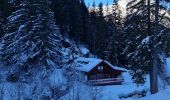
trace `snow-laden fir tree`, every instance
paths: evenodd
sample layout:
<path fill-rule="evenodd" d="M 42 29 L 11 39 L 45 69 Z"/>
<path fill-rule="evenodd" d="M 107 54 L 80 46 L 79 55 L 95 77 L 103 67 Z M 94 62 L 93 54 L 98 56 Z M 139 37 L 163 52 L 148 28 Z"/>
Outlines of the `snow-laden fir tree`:
<path fill-rule="evenodd" d="M 112 12 L 110 16 L 108 17 L 110 17 L 110 21 L 108 21 L 109 24 L 111 20 L 112 24 L 108 26 L 112 26 L 109 28 L 113 27 L 112 30 L 112 40 L 111 40 L 113 43 L 111 47 L 112 47 L 112 52 L 111 57 L 113 65 L 114 63 L 116 63 L 114 64 L 124 66 L 126 65 L 126 61 L 125 57 L 122 53 L 124 49 L 124 42 L 125 38 L 123 36 L 124 34 L 122 30 L 123 30 L 123 27 L 124 29 L 122 22 L 123 24 L 123 19 L 121 13 L 122 13 L 119 6 L 117 1 L 115 0 L 113 0 L 112 8 Z"/>
<path fill-rule="evenodd" d="M 130 13 L 127 17 L 126 19 L 125 26 L 126 28 L 124 29 L 125 31 L 124 37 L 126 37 L 125 39 L 126 47 L 124 51 L 124 53 L 127 53 L 129 61 L 129 64 L 133 67 L 130 67 L 131 71 L 132 69 L 133 71 L 132 75 L 134 80 L 138 83 L 142 83 L 144 82 L 145 74 L 148 73 L 150 68 L 152 64 L 151 59 L 150 61 L 151 55 L 150 55 L 151 53 L 150 46 L 147 46 L 149 42 L 149 38 L 142 43 L 142 41 L 146 36 L 147 38 L 148 33 L 147 28 L 148 30 L 148 19 L 147 14 L 148 16 L 147 10 L 148 12 L 146 2 L 145 0 L 141 0 L 139 4 L 136 6 L 133 7 L 139 9 L 135 12 L 134 13 L 133 10 L 133 8 L 129 8 L 130 10 L 128 11 L 132 11 L 133 13 L 129 12 Z M 128 5 L 128 8 L 130 6 L 132 2 L 131 1 Z M 135 2 L 135 1 L 136 0 L 132 1 Z"/>
<path fill-rule="evenodd" d="M 4 16 L 3 13 L 4 15 L 3 10 L 3 0 L 0 0 L 0 36 L 1 38 L 3 34 L 4 22 Z"/>
<path fill-rule="evenodd" d="M 32 98 L 36 100 L 42 98 L 55 98 L 57 99 L 66 94 L 68 90 L 68 85 L 65 76 L 62 75 L 65 69 L 60 67 L 70 67 L 68 63 L 70 55 L 67 52 L 72 44 L 64 41 L 67 39 L 62 39 L 58 28 L 55 23 L 53 13 L 50 9 L 48 4 L 46 0 L 24 0 L 20 5 L 20 7 L 9 16 L 8 19 L 5 30 L 6 34 L 1 40 L 0 55 L 0 60 L 4 65 L 0 67 L 6 70 L 3 72 L 8 74 L 2 75 L 4 79 L 5 83 L 11 84 L 15 84 L 8 88 L 4 88 L 8 91 L 13 88 L 16 88 L 14 92 L 7 94 L 11 95 L 15 95 L 15 98 L 20 99 L 25 98 Z"/>
<path fill-rule="evenodd" d="M 55 24 L 53 13 L 48 6 L 47 1 L 45 0 L 24 0 L 21 4 L 19 9 L 11 14 L 12 15 L 8 17 L 8 21 L 6 25 L 7 26 L 5 29 L 6 35 L 2 38 L 1 45 L 2 43 L 1 50 L 1 61 L 8 66 L 14 66 L 15 70 L 19 68 L 27 67 L 32 64 L 37 64 L 46 68 L 54 67 L 54 65 L 58 65 L 61 61 L 61 56 L 62 52 L 61 47 L 62 49 L 60 42 L 61 38 L 58 27 Z"/>
<path fill-rule="evenodd" d="M 154 3 L 148 3 L 148 1 L 146 0 L 141 0 L 137 1 L 135 0 L 131 0 L 133 1 L 128 4 L 128 10 L 129 10 L 126 22 L 125 23 L 125 28 L 124 30 L 126 34 L 123 35 L 127 38 L 125 39 L 126 47 L 123 53 L 127 53 L 129 61 L 129 64 L 132 66 L 128 67 L 132 70 L 133 79 L 138 83 L 143 83 L 145 78 L 145 75 L 150 73 L 153 66 L 154 54 L 153 55 L 154 49 L 154 47 L 159 45 L 160 51 L 158 54 L 160 55 L 158 59 L 160 60 L 160 65 L 159 69 L 160 73 L 164 69 L 160 66 L 164 63 L 164 56 L 162 56 L 164 52 L 165 44 L 167 40 L 168 33 L 169 28 L 165 27 L 162 23 L 161 25 L 163 16 L 159 16 L 159 20 L 160 20 L 158 27 L 155 27 L 155 14 Z M 156 33 L 157 30 L 157 35 L 155 35 Z M 136 12 L 135 10 L 136 8 Z"/>

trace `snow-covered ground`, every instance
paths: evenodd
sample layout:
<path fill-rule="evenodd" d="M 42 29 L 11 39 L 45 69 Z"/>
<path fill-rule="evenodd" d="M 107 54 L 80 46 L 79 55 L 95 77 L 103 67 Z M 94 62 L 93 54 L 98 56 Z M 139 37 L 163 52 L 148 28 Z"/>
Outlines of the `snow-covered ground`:
<path fill-rule="evenodd" d="M 159 91 L 159 93 L 153 95 L 149 95 L 143 98 L 137 99 L 140 100 L 170 100 L 170 86 L 166 87 L 166 88 L 167 89 Z M 130 99 L 129 98 L 129 100 L 130 100 Z"/>
<path fill-rule="evenodd" d="M 60 100 L 170 100 L 170 86 L 165 86 L 167 87 L 163 88 L 163 85 L 161 81 L 159 79 L 159 92 L 156 94 L 151 95 L 149 92 L 149 76 L 146 77 L 146 82 L 144 85 L 140 86 L 139 86 L 132 82 L 131 75 L 130 76 L 129 72 L 125 72 L 124 74 L 123 72 L 123 76 L 125 80 L 125 81 L 122 85 L 118 85 L 102 86 L 95 87 L 86 85 L 82 83 L 77 82 L 73 83 L 74 85 L 72 88 L 72 89 L 67 95 L 63 96 Z M 128 98 L 118 98 L 121 96 L 127 96 L 128 94 L 137 93 L 143 91 L 143 90 L 147 90 L 146 97 L 138 98 L 137 96 L 133 96 Z M 63 82 L 63 80 L 54 76 L 56 76 L 55 73 L 57 73 L 57 77 L 58 76 L 64 77 L 62 75 L 58 75 L 59 72 L 55 72 L 54 71 L 54 75 L 52 74 L 49 80 L 53 81 L 54 85 L 56 81 L 57 82 Z M 167 58 L 167 69 L 169 73 L 170 71 L 170 58 Z M 15 87 L 11 85 L 7 84 L 5 84 L 10 86 L 10 89 L 9 89 L 7 89 L 12 91 L 10 92 L 12 92 L 15 90 L 13 87 Z M 32 87 L 31 87 L 26 85 L 29 91 Z M 6 98 L 3 100 L 11 100 Z M 3 93 L 10 94 L 6 92 L 5 92 Z M 4 96 L 7 97 L 12 97 L 10 96 Z M 26 87 L 23 88 L 26 90 Z M 11 89 L 13 89 L 14 89 L 14 90 L 12 90 Z M 30 93 L 32 92 L 27 92 Z M 25 94 L 28 95 L 30 94 Z"/>
<path fill-rule="evenodd" d="M 71 100 L 70 97 L 73 98 L 73 95 L 75 95 L 74 98 L 76 98 L 77 93 L 79 94 L 78 98 L 80 99 L 78 100 L 170 100 L 170 86 L 165 86 L 161 80 L 160 78 L 159 81 L 159 92 L 156 94 L 151 95 L 149 91 L 149 85 L 150 87 L 149 80 L 149 75 L 146 76 L 146 83 L 143 85 L 141 85 L 139 86 L 134 83 L 133 82 L 129 73 L 130 72 L 126 72 L 122 74 L 125 80 L 125 82 L 121 85 L 117 85 L 101 86 L 97 86 L 95 87 L 91 86 L 91 87 L 81 83 L 76 83 L 74 87 L 70 93 L 66 96 L 65 96 L 60 100 Z M 167 62 L 166 66 L 169 73 L 170 71 L 170 58 L 167 58 Z M 139 97 L 142 95 L 137 95 L 143 91 L 147 91 L 145 97 Z M 131 95 L 132 94 L 136 94 L 130 97 L 127 97 Z M 122 97 L 124 98 L 119 98 Z"/>
<path fill-rule="evenodd" d="M 133 93 L 144 90 L 148 90 L 149 88 L 149 81 L 148 79 L 150 78 L 146 78 L 146 83 L 144 85 L 140 86 L 138 86 L 134 83 L 133 82 L 131 78 L 131 75 L 127 72 L 126 71 L 123 75 L 123 76 L 125 80 L 125 82 L 121 85 L 117 85 L 101 86 L 87 86 L 84 84 L 79 83 L 75 83 L 74 89 L 71 90 L 69 94 L 60 99 L 61 100 L 73 100 L 68 98 L 73 98 L 73 94 L 75 95 L 74 97 L 75 99 L 77 94 L 76 92 L 80 93 L 79 100 L 127 100 L 125 99 L 120 99 L 119 96 L 128 95 L 126 94 Z M 130 99 L 135 100 L 135 97 L 131 98 Z M 128 99 L 130 98 L 126 99 L 128 100 Z"/>
<path fill-rule="evenodd" d="M 138 86 L 134 83 L 133 83 L 130 75 L 128 74 L 130 73 L 124 73 L 123 75 L 125 79 L 125 81 L 123 85 L 115 85 L 102 87 L 102 91 L 103 90 L 101 94 L 102 94 L 101 98 L 98 100 L 170 100 L 170 86 L 168 86 L 164 87 L 160 79 L 159 82 L 159 93 L 151 95 L 149 92 L 146 95 L 148 96 L 141 98 L 139 98 L 133 97 L 125 99 L 124 97 L 124 99 L 120 99 L 119 96 L 122 95 L 127 95 L 127 94 L 139 91 L 142 91 L 144 89 L 149 90 L 149 75 L 146 79 L 146 83 L 142 86 Z M 166 58 L 167 62 L 166 66 L 167 68 L 167 72 L 170 73 L 170 58 Z"/>
<path fill-rule="evenodd" d="M 119 97 L 119 96 L 123 95 L 127 95 L 128 94 L 136 91 L 140 91 L 145 89 L 148 90 L 149 88 L 149 78 L 146 78 L 146 83 L 144 85 L 140 86 L 138 86 L 134 83 L 133 82 L 130 75 L 128 74 L 130 73 L 124 73 L 123 76 L 125 80 L 125 81 L 122 85 L 118 85 L 106 86 L 101 87 L 102 89 L 102 93 L 101 91 L 102 97 L 98 100 L 120 100 Z M 123 100 L 125 99 L 120 99 Z"/>

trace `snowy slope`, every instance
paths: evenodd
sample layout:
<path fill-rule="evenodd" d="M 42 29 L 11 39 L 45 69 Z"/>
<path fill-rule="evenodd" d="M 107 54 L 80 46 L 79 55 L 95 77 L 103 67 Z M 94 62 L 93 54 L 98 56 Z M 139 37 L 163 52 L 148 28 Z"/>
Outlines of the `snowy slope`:
<path fill-rule="evenodd" d="M 144 89 L 150 90 L 149 89 L 149 76 L 147 76 L 146 81 L 146 83 L 142 86 L 138 86 L 135 84 L 133 82 L 129 73 L 124 73 L 123 76 L 125 80 L 124 84 L 122 85 L 113 86 L 109 86 L 103 87 L 103 95 L 101 99 L 98 100 L 170 100 L 169 97 L 170 99 L 170 86 L 164 87 L 164 85 L 160 79 L 159 80 L 159 93 L 152 95 L 148 92 L 146 97 L 140 98 L 138 98 L 134 97 L 125 99 L 125 98 L 123 99 L 117 98 L 121 95 L 126 95 L 130 93 L 132 93 L 136 91 L 140 91 Z M 167 62 L 166 67 L 167 65 L 167 71 L 169 74 L 170 76 L 170 58 L 167 58 Z"/>
<path fill-rule="evenodd" d="M 131 78 L 131 75 L 127 72 L 126 71 L 123 75 L 123 76 L 125 80 L 125 82 L 121 85 L 117 85 L 101 86 L 91 86 L 84 84 L 83 84 L 79 82 L 74 83 L 74 88 L 72 88 L 72 89 L 67 95 L 62 97 L 60 100 L 74 100 L 72 99 L 68 99 L 71 98 L 76 98 L 77 91 L 80 94 L 79 99 L 80 100 L 122 100 L 124 99 L 120 99 L 119 96 L 124 95 L 138 91 L 145 90 L 143 89 L 147 90 L 149 88 L 148 77 L 147 79 L 147 83 L 142 86 L 138 86 L 134 83 L 133 82 Z M 74 97 L 72 96 L 75 95 Z"/>
<path fill-rule="evenodd" d="M 146 76 L 146 83 L 143 85 L 138 85 L 134 83 L 133 82 L 129 73 L 130 72 L 126 72 L 122 75 L 124 78 L 124 82 L 122 85 L 118 85 L 100 86 L 90 86 L 90 85 L 78 82 L 74 84 L 74 88 L 65 96 L 60 100 L 68 100 L 71 96 L 71 98 L 76 97 L 77 93 L 81 95 L 79 95 L 79 100 L 114 100 L 169 100 L 170 96 L 170 86 L 164 87 L 164 86 L 163 82 L 162 82 L 159 77 L 159 93 L 152 95 L 150 94 L 149 90 L 150 84 L 149 75 Z M 138 93 L 142 93 L 140 92 L 144 90 L 145 92 L 146 90 L 146 97 L 139 97 L 135 95 L 131 97 L 125 98 L 119 98 L 125 96 L 126 97 L 132 94 Z M 170 72 L 170 58 L 167 58 L 167 65 L 168 65 L 167 69 L 169 69 L 168 72 Z M 73 96 L 74 95 L 76 96 Z"/>
<path fill-rule="evenodd" d="M 131 75 L 127 72 L 125 73 L 123 73 L 123 78 L 124 76 L 125 81 L 122 85 L 118 85 L 106 86 L 102 87 L 103 91 L 102 90 L 103 96 L 98 100 L 120 100 L 119 97 L 119 96 L 123 95 L 127 95 L 128 94 L 136 91 L 140 91 L 146 89 L 146 91 L 149 87 L 149 80 L 147 77 L 146 82 L 144 85 L 140 86 L 138 86 L 134 83 L 133 82 L 131 78 Z"/>
<path fill-rule="evenodd" d="M 167 58 L 166 61 L 167 64 L 166 65 L 168 75 L 170 76 L 170 58 Z"/>
<path fill-rule="evenodd" d="M 68 98 L 73 98 L 73 95 L 76 95 L 74 96 L 75 98 L 78 91 L 79 95 L 80 93 L 79 100 L 123 100 L 125 99 L 120 99 L 119 96 L 126 95 L 130 93 L 134 93 L 138 91 L 147 90 L 148 90 L 149 86 L 149 78 L 146 79 L 146 83 L 144 85 L 140 86 L 138 86 L 134 83 L 133 82 L 131 78 L 131 76 L 128 72 L 124 72 L 126 73 L 123 73 L 123 78 L 124 76 L 125 82 L 121 85 L 117 85 L 101 86 L 91 86 L 84 84 L 78 82 L 74 84 L 74 88 L 65 96 L 60 99 L 63 100 L 69 100 Z M 71 100 L 73 99 L 69 99 Z"/>
<path fill-rule="evenodd" d="M 170 100 L 170 86 L 168 87 L 164 90 L 162 90 L 158 93 L 153 95 L 150 95 L 146 97 L 139 99 L 137 100 Z M 129 100 L 130 100 L 130 99 L 129 98 Z"/>
<path fill-rule="evenodd" d="M 55 66 L 54 66 L 53 70 L 46 70 L 42 68 L 44 67 L 36 67 L 40 65 L 33 65 L 32 67 L 34 68 L 31 73 L 31 76 L 30 74 L 26 74 L 26 75 L 22 73 L 21 76 L 21 82 L 11 82 L 7 81 L 9 72 L 10 66 L 9 68 L 4 67 L 0 62 L 0 100 L 19 100 L 17 99 L 24 100 L 45 100 L 41 98 L 45 98 L 51 95 L 52 91 L 56 92 L 57 95 L 63 95 L 67 93 L 68 89 L 72 87 L 70 83 L 68 83 L 68 78 L 66 77 L 67 75 L 64 68 L 62 69 L 60 69 Z M 70 55 L 74 55 L 74 57 L 79 57 L 89 53 L 89 50 L 84 47 L 76 45 L 74 41 L 68 39 L 64 39 L 73 46 L 75 47 L 71 49 L 70 49 L 71 47 L 61 49 L 64 55 L 64 56 L 72 58 L 70 56 Z M 54 100 L 56 100 L 55 98 L 59 98 L 60 97 L 55 97 L 54 96 Z M 74 53 L 73 54 L 72 49 L 74 49 Z M 59 94 L 57 94 L 57 93 L 61 93 Z"/>

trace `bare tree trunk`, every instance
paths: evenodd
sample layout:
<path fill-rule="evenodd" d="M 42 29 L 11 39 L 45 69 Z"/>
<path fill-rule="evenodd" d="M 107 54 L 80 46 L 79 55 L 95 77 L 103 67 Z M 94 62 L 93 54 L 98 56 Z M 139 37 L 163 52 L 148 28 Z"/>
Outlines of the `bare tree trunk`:
<path fill-rule="evenodd" d="M 151 68 L 150 77 L 150 90 L 151 94 L 157 93 L 158 91 L 158 59 L 157 50 L 154 51 L 154 55 L 153 58 L 154 56 L 153 61 L 153 67 Z"/>
<path fill-rule="evenodd" d="M 158 73 L 159 59 L 158 55 L 159 51 L 159 46 L 156 46 L 156 42 L 154 39 L 154 45 L 152 46 L 154 46 L 153 61 L 153 67 L 151 68 L 150 83 L 150 90 L 151 94 L 157 93 L 158 91 Z M 154 35 L 155 39 L 158 33 L 158 28 L 159 20 L 158 22 L 159 7 L 159 0 L 156 0 L 155 13 L 155 21 L 156 31 Z"/>

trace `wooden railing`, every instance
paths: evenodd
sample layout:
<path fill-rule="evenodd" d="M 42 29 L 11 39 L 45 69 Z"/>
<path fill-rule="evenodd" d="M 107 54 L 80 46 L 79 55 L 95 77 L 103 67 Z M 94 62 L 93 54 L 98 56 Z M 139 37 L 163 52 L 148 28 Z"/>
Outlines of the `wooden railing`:
<path fill-rule="evenodd" d="M 106 85 L 109 84 L 107 85 L 111 84 L 109 85 L 114 84 L 122 84 L 123 81 L 124 83 L 124 79 L 122 78 L 109 78 L 107 79 L 102 79 L 94 80 L 90 80 L 91 83 L 95 85 Z"/>

